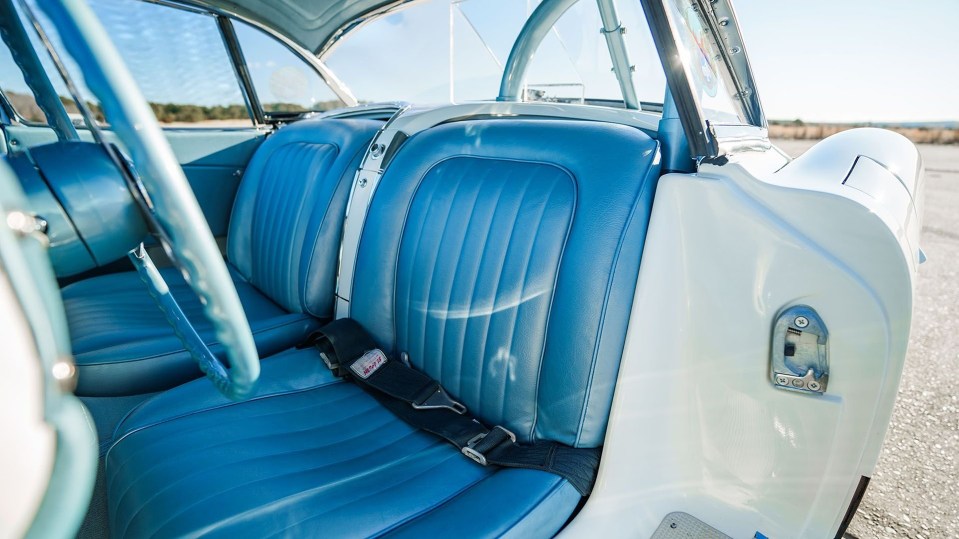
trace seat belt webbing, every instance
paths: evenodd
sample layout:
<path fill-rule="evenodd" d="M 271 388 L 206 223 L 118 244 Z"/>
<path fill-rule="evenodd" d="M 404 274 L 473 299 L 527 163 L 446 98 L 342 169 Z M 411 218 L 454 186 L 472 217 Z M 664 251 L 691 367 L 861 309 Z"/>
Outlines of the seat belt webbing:
<path fill-rule="evenodd" d="M 502 426 L 488 428 L 468 413 L 465 406 L 451 398 L 437 381 L 399 361 L 388 358 L 376 345 L 365 329 L 352 319 L 342 318 L 332 322 L 315 333 L 311 340 L 318 349 L 324 361 L 336 375 L 347 377 L 366 390 L 395 415 L 412 426 L 443 438 L 458 448 L 465 455 L 480 464 L 542 470 L 562 476 L 584 496 L 588 495 L 595 480 L 600 454 L 600 448 L 575 448 L 551 441 L 538 441 L 528 444 L 518 443 L 514 434 Z"/>

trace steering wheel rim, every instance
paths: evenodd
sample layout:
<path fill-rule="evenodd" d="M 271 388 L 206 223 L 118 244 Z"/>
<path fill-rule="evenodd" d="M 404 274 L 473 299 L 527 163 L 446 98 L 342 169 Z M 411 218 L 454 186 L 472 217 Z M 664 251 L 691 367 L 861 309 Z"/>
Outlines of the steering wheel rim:
<path fill-rule="evenodd" d="M 259 376 L 259 360 L 251 330 L 228 269 L 194 194 L 155 116 L 100 22 L 86 3 L 60 0 L 39 0 L 39 5 L 55 25 L 64 44 L 78 64 L 84 67 L 83 76 L 87 86 L 100 100 L 101 106 L 114 131 L 124 142 L 140 174 L 139 180 L 149 197 L 147 202 L 161 234 L 170 240 L 165 245 L 190 286 L 201 300 L 204 314 L 212 322 L 217 340 L 225 349 L 230 366 L 228 370 L 214 355 L 204 358 L 190 350 L 200 367 L 223 394 L 232 399 L 244 398 L 253 392 Z"/>

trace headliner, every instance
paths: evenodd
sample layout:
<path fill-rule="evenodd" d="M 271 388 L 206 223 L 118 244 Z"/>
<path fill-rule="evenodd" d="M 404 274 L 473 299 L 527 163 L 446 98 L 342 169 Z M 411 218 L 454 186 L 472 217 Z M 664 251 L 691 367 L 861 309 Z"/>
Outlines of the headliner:
<path fill-rule="evenodd" d="M 366 17 L 379 14 L 397 5 L 405 3 L 412 0 L 194 0 L 190 3 L 204 6 L 216 10 L 234 14 L 250 20 L 281 34 L 296 44 L 320 56 L 344 32 L 363 22 Z"/>

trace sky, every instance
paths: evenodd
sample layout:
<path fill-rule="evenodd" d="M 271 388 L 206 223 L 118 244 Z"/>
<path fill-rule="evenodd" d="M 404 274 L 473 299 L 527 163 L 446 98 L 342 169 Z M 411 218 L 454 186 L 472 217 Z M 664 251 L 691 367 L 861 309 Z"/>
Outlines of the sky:
<path fill-rule="evenodd" d="M 767 118 L 802 119 L 808 121 L 959 121 L 959 0 L 735 0 L 734 4 Z"/>
<path fill-rule="evenodd" d="M 734 0 L 762 102 L 768 118 L 848 122 L 959 121 L 959 0 Z M 333 52 L 327 62 L 361 100 L 406 99 L 429 101 L 493 97 L 498 87 L 499 72 L 523 17 L 539 0 L 464 0 L 450 8 L 450 0 L 430 0 L 361 28 Z M 151 102 L 190 102 L 203 105 L 243 103 L 212 18 L 189 13 L 159 17 L 164 7 L 125 0 L 91 0 Z M 533 62 L 529 82 L 567 84 L 547 91 L 604 97 L 619 90 L 607 66 L 608 58 L 590 1 L 584 0 L 561 20 L 559 32 L 551 34 Z M 267 99 L 305 102 L 331 99 L 331 93 L 312 78 L 306 82 L 286 50 L 249 45 L 245 50 L 258 89 Z M 643 100 L 661 100 L 662 77 L 641 15 L 632 0 L 617 0 L 627 24 L 631 59 L 638 66 L 634 79 Z M 25 88 L 5 50 L 0 52 L 0 85 L 19 92 Z M 451 69 L 455 85 L 449 87 Z"/>

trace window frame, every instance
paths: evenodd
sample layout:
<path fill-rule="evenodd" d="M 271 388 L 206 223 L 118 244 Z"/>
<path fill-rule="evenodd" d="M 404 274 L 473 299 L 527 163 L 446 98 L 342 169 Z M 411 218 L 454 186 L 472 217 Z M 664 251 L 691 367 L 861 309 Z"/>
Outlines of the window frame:
<path fill-rule="evenodd" d="M 737 18 L 731 6 L 724 0 L 687 0 L 699 9 L 706 23 L 707 29 L 718 43 L 723 44 L 717 67 L 724 70 L 723 76 L 732 81 L 735 91 L 741 100 L 747 117 L 745 124 L 719 124 L 709 121 L 705 116 L 682 61 L 678 41 L 668 14 L 667 2 L 672 2 L 677 0 L 637 0 L 642 2 L 666 75 L 668 88 L 672 95 L 689 144 L 692 156 L 698 160 L 719 158 L 742 149 L 768 149 L 771 144 L 768 137 L 767 122 L 758 95 L 752 71 L 742 41 Z M 735 48 L 739 50 L 734 54 L 730 51 Z"/>

